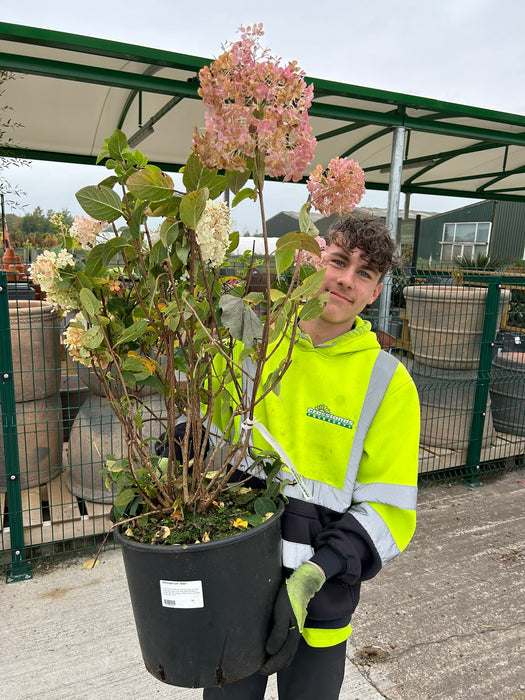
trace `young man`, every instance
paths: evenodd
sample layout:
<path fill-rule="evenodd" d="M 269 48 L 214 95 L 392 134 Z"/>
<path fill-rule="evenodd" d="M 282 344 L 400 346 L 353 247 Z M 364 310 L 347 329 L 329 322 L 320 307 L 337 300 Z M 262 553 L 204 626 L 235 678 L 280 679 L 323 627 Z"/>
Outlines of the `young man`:
<path fill-rule="evenodd" d="M 346 640 L 351 634 L 350 620 L 359 600 L 361 582 L 375 576 L 382 566 L 404 549 L 414 533 L 419 435 L 419 405 L 415 387 L 404 366 L 381 350 L 375 335 L 358 314 L 380 295 L 383 277 L 392 264 L 395 247 L 385 227 L 378 220 L 350 216 L 336 223 L 329 232 L 323 261 L 326 271 L 322 291 L 329 291 L 329 299 L 320 317 L 300 323 L 301 334 L 294 347 L 291 365 L 281 382 L 279 397 L 271 393 L 257 408 L 255 416 L 282 446 L 302 478 L 302 486 L 296 483 L 286 487 L 288 501 L 282 521 L 284 582 L 275 601 L 272 629 L 267 643 L 268 660 L 260 673 L 224 687 L 204 689 L 204 700 L 263 700 L 268 675 L 278 671 L 279 700 L 337 700 L 344 676 Z M 281 347 L 272 361 L 277 366 L 287 351 Z M 268 447 L 254 429 L 254 445 Z"/>

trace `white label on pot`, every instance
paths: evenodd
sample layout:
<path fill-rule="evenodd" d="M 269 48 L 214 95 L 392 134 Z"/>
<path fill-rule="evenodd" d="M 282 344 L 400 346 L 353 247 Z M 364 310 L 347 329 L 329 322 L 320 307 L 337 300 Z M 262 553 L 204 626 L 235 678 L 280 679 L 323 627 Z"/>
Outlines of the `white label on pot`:
<path fill-rule="evenodd" d="M 180 608 L 200 608 L 204 607 L 202 584 L 201 580 L 191 581 L 174 581 L 160 580 L 161 598 L 163 607 Z"/>

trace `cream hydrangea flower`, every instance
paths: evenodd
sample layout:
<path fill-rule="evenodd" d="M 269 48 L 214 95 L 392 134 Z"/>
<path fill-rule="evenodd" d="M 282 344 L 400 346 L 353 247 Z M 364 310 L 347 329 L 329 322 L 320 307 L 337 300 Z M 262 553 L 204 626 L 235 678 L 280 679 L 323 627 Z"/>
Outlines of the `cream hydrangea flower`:
<path fill-rule="evenodd" d="M 208 263 L 214 268 L 219 267 L 223 262 L 229 243 L 229 236 L 232 225 L 230 210 L 226 203 L 222 201 L 207 200 L 205 209 L 198 222 L 195 228 L 196 239 L 201 251 L 204 262 Z"/>
<path fill-rule="evenodd" d="M 68 267 L 74 267 L 75 261 L 71 253 L 63 248 L 58 254 L 53 251 L 47 250 L 38 256 L 35 262 L 31 265 L 30 276 L 33 282 L 39 285 L 44 292 L 46 292 L 47 300 L 52 304 L 54 308 L 64 311 L 78 310 L 79 304 L 78 292 L 72 284 L 66 287 L 58 286 L 57 282 L 62 281 L 61 271 Z"/>
<path fill-rule="evenodd" d="M 86 321 L 82 313 L 78 311 L 73 320 L 76 325 L 69 325 L 64 332 L 64 343 L 72 359 L 87 367 L 91 367 L 92 362 L 104 370 L 110 362 L 107 359 L 93 354 L 92 350 L 84 346 L 84 337 L 88 329 Z"/>

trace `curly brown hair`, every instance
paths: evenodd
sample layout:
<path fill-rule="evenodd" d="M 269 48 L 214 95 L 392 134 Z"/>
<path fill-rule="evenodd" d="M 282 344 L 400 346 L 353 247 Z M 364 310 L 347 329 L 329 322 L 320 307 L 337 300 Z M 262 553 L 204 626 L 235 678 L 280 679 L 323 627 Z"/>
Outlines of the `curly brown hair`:
<path fill-rule="evenodd" d="M 387 271 L 397 264 L 397 248 L 386 227 L 380 220 L 367 214 L 360 213 L 358 214 L 351 214 L 335 222 L 330 228 L 327 234 L 327 243 L 337 245 L 347 251 L 357 248 L 361 250 L 364 259 L 381 274 L 382 279 Z"/>

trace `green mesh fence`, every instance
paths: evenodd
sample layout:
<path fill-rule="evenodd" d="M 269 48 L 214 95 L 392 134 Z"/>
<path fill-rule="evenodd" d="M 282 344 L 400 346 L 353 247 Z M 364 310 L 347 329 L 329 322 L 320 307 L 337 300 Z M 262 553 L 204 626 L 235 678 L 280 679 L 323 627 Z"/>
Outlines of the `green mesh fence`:
<path fill-rule="evenodd" d="M 99 474 L 106 454 L 122 455 L 124 448 L 120 426 L 87 370 L 67 358 L 59 339 L 67 321 L 60 321 L 47 303 L 35 298 L 35 291 L 28 283 L 8 284 L 6 273 L 0 273 L 0 389 L 2 424 L 0 444 L 0 562 L 10 581 L 31 577 L 32 568 L 59 556 L 96 550 L 108 528 L 113 494 L 106 491 Z M 414 270 L 393 276 L 387 315 L 381 313 L 378 301 L 362 314 L 371 321 L 383 347 L 406 365 L 418 388 L 421 404 L 420 478 L 422 485 L 440 479 L 463 479 L 474 485 L 487 471 L 523 468 L 525 460 L 525 275 L 483 275 L 462 271 L 461 278 L 449 271 Z M 242 278 L 242 268 L 233 263 L 223 272 Z M 144 403 L 158 409 L 159 395 L 144 396 Z"/>

